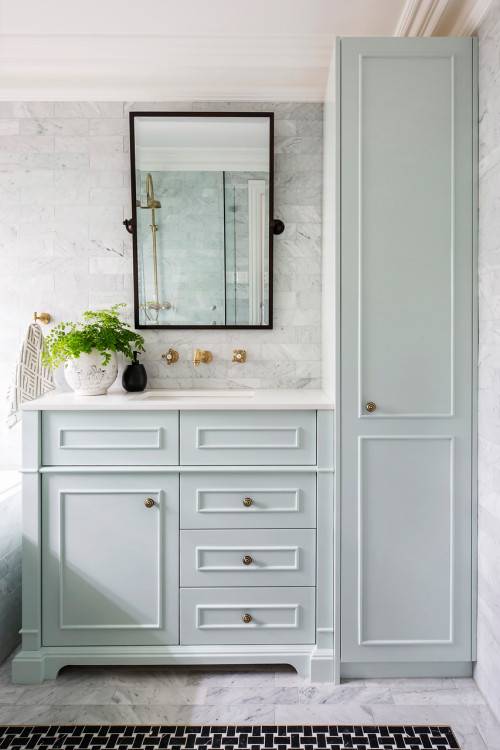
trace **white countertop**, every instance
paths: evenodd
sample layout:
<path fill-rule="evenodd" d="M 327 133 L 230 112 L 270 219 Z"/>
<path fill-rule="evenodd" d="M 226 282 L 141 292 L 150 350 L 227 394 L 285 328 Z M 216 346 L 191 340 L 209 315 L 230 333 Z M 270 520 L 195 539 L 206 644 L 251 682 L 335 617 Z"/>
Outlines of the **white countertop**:
<path fill-rule="evenodd" d="M 73 393 L 53 392 L 41 398 L 23 404 L 21 408 L 26 411 L 49 410 L 184 410 L 230 410 L 239 409 L 248 410 L 271 409 L 279 410 L 298 409 L 330 410 L 334 408 L 333 400 L 323 391 L 318 389 L 269 389 L 247 390 L 196 390 L 149 390 L 139 393 L 112 392 L 101 396 L 77 396 Z"/>

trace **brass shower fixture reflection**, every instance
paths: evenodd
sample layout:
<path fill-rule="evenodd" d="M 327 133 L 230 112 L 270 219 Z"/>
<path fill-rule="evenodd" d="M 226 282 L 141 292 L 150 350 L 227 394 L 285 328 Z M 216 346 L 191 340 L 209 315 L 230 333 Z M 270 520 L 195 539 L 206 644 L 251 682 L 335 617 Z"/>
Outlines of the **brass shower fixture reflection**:
<path fill-rule="evenodd" d="M 146 303 L 146 308 L 155 310 L 155 322 L 158 323 L 159 317 L 159 312 L 160 308 L 169 309 L 171 306 L 169 302 L 164 305 L 159 304 L 158 287 L 158 272 L 157 253 L 156 234 L 158 230 L 155 218 L 155 210 L 161 208 L 161 203 L 155 199 L 154 192 L 154 185 L 151 173 L 147 173 L 146 180 L 146 200 L 136 200 L 136 205 L 138 208 L 151 210 L 152 214 L 152 222 L 150 226 L 152 232 L 153 244 L 154 287 L 154 301 Z"/>

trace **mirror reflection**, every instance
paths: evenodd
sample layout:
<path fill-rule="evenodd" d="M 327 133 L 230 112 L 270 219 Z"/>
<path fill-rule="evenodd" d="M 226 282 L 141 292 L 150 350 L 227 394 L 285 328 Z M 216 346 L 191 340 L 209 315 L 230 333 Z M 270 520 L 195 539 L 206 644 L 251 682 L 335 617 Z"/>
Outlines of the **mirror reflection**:
<path fill-rule="evenodd" d="M 134 178 L 132 186 L 135 228 L 134 269 L 136 292 L 136 324 L 140 327 L 180 326 L 185 327 L 271 327 L 270 284 L 272 280 L 271 256 L 270 209 L 272 203 L 271 136 L 273 115 L 253 114 L 225 115 L 133 113 L 131 119 L 132 160 Z"/>

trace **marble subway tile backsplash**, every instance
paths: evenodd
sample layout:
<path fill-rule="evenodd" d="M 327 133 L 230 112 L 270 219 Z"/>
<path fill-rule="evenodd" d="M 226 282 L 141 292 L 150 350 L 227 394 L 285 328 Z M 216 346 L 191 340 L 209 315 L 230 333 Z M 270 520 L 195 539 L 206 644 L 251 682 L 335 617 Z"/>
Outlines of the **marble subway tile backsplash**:
<path fill-rule="evenodd" d="M 34 310 L 50 312 L 54 323 L 74 318 L 85 309 L 126 301 L 128 321 L 133 321 L 132 242 L 121 222 L 131 216 L 128 117 L 129 111 L 274 111 L 275 117 L 275 216 L 286 222 L 286 232 L 274 239 L 274 331 L 145 331 L 147 354 L 143 357 L 152 387 L 181 388 L 271 388 L 320 387 L 321 269 L 322 105 L 314 103 L 213 102 L 175 103 L 113 102 L 0 102 L 0 256 L 4 281 L 0 301 L 3 323 L 0 327 L 4 365 L 0 373 L 0 389 L 5 393 L 19 345 Z M 4 467 L 16 467 L 19 463 L 19 426 L 7 434 L 1 413 L 0 442 Z M 209 367 L 192 367 L 192 351 L 197 346 L 210 349 L 215 357 Z M 179 351 L 181 360 L 168 368 L 160 355 L 171 347 Z M 246 365 L 231 363 L 233 348 L 247 349 Z M 57 381 L 65 388 L 61 372 L 57 374 Z"/>

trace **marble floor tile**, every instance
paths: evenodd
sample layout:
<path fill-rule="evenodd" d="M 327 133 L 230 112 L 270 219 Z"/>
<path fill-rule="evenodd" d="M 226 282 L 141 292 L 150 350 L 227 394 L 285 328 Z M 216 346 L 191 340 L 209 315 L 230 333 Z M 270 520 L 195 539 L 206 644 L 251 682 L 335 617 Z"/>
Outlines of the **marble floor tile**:
<path fill-rule="evenodd" d="M 243 687 L 214 687 L 208 687 L 205 703 L 210 705 L 247 704 L 266 704 L 270 705 L 281 704 L 297 704 L 299 701 L 298 691 L 296 687 L 273 687 L 263 686 L 257 687 L 253 686 Z"/>
<path fill-rule="evenodd" d="M 16 706 L 0 704 L 0 724 L 11 725 L 21 724 L 34 725 L 65 724 L 75 724 L 81 710 L 81 706 L 69 706 L 63 705 L 57 706 L 43 705 L 31 706 Z"/>
<path fill-rule="evenodd" d="M 487 746 L 488 750 L 500 750 L 500 724 L 495 718 L 493 714 L 487 705 L 469 705 L 468 709 L 483 739 Z"/>
<path fill-rule="evenodd" d="M 249 705 L 211 706 L 184 706 L 180 707 L 178 724 L 227 724 L 231 725 L 240 724 L 275 724 L 275 710 L 274 706 L 262 705 Z"/>
<path fill-rule="evenodd" d="M 359 705 L 377 703 L 393 703 L 393 697 L 389 686 L 365 685 L 359 685 L 350 683 L 337 685 L 326 683 L 318 683 L 305 686 L 299 687 L 299 703 L 304 704 L 357 704 Z"/>
<path fill-rule="evenodd" d="M 374 724 L 373 714 L 370 706 L 356 705 L 348 704 L 344 705 L 334 704 L 323 704 L 319 705 L 309 704 L 301 704 L 297 705 L 276 705 L 276 724 L 316 724 Z"/>
<path fill-rule="evenodd" d="M 101 724 L 105 725 L 116 724 L 177 724 L 182 723 L 179 719 L 180 706 L 156 706 L 108 705 L 104 706 L 98 705 L 90 705 L 82 707 L 77 722 L 79 724 Z"/>
<path fill-rule="evenodd" d="M 102 687 L 73 684 L 69 686 L 58 685 L 56 681 L 49 685 L 25 686 L 18 696 L 16 701 L 17 705 L 34 706 L 42 705 L 49 706 L 69 705 L 102 704 L 111 704 L 115 691 L 115 687 Z"/>
<path fill-rule="evenodd" d="M 484 704 L 484 700 L 478 690 L 474 691 L 470 688 L 468 690 L 455 688 L 451 689 L 442 689 L 424 688 L 407 690 L 398 686 L 392 686 L 391 689 L 395 704 L 404 705 L 456 705 L 460 703 L 469 704 Z"/>
<path fill-rule="evenodd" d="M 116 705 L 203 705 L 206 701 L 206 688 L 202 686 L 171 685 L 167 687 L 140 687 L 134 688 L 125 686 L 113 690 L 113 695 L 111 700 L 105 702 Z"/>

